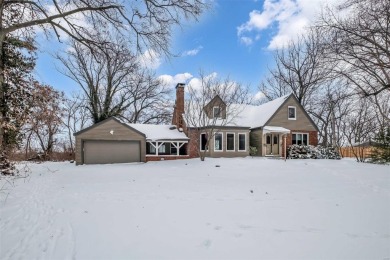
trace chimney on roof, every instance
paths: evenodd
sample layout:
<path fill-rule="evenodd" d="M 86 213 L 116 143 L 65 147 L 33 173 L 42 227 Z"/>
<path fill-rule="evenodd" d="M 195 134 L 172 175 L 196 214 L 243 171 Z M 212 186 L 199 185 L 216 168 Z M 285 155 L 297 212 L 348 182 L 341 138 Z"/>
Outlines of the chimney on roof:
<path fill-rule="evenodd" d="M 177 128 L 183 128 L 183 116 L 182 116 L 184 112 L 184 88 L 185 84 L 183 83 L 178 83 L 176 86 L 176 98 L 172 120 L 172 124 L 177 126 Z"/>

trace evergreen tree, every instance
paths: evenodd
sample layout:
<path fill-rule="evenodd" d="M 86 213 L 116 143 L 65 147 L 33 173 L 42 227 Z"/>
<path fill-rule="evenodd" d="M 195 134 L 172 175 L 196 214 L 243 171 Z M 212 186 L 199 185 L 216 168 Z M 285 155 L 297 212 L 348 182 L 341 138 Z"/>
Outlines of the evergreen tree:
<path fill-rule="evenodd" d="M 381 130 L 376 136 L 374 140 L 377 144 L 377 145 L 374 149 L 371 155 L 371 161 L 374 163 L 382 163 L 380 164 L 389 163 L 390 161 L 390 125 L 389 127 L 381 129 Z"/>
<path fill-rule="evenodd" d="M 1 146 L 3 150 L 0 155 L 0 173 L 5 174 L 11 174 L 13 169 L 12 165 L 8 160 L 7 153 L 13 148 L 18 146 L 22 139 L 21 128 L 26 121 L 30 105 L 32 101 L 31 96 L 33 79 L 32 72 L 35 66 L 35 47 L 32 37 L 24 37 L 12 35 L 6 37 L 0 50 L 2 59 L 0 63 L 4 81 L 0 87 L 2 94 L 0 97 L 0 110 L 3 120 L 2 125 L 3 131 L 2 142 Z"/>

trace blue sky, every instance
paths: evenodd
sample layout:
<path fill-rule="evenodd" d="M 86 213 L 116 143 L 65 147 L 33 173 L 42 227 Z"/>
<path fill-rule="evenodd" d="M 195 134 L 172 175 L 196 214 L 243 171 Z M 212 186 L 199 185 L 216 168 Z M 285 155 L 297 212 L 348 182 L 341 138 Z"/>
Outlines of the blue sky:
<path fill-rule="evenodd" d="M 182 28 L 175 28 L 171 45 L 172 52 L 180 55 L 168 59 L 157 55 L 151 55 L 153 60 L 145 61 L 145 66 L 151 67 L 156 70 L 156 74 L 169 82 L 172 86 L 179 82 L 189 83 L 196 78 L 200 69 L 207 73 L 216 73 L 223 78 L 229 76 L 232 80 L 251 85 L 254 93 L 261 80 L 267 73 L 267 67 L 273 67 L 273 51 L 279 48 L 290 40 L 294 40 L 300 34 L 304 32 L 304 28 L 312 23 L 323 4 L 337 3 L 337 0 L 214 0 L 213 8 L 202 15 L 197 23 L 193 22 L 184 24 Z M 49 53 L 54 53 L 59 44 L 54 40 L 39 40 L 40 48 L 36 71 L 37 77 L 41 81 L 67 93 L 80 90 L 76 83 L 59 73 L 56 68 L 60 66 Z"/>

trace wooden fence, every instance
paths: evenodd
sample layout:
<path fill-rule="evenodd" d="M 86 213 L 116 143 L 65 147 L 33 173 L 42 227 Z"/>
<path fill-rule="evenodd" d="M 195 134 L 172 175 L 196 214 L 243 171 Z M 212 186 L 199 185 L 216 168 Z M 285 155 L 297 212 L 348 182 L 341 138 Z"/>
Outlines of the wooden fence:
<path fill-rule="evenodd" d="M 340 155 L 343 157 L 350 157 L 354 158 L 355 157 L 355 153 L 358 157 L 363 158 L 369 158 L 374 148 L 375 147 L 369 146 L 365 146 L 367 147 L 341 147 L 340 150 Z"/>

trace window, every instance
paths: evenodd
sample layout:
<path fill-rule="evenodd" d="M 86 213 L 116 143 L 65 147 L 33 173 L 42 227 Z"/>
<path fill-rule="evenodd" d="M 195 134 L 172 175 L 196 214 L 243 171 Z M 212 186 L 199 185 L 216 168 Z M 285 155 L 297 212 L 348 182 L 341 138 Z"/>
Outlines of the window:
<path fill-rule="evenodd" d="M 213 118 L 221 118 L 221 108 L 219 107 L 213 107 Z"/>
<path fill-rule="evenodd" d="M 207 142 L 207 138 L 206 133 L 201 133 L 200 138 L 200 150 L 203 151 L 208 150 L 206 146 Z"/>
<path fill-rule="evenodd" d="M 155 147 L 156 143 L 153 143 L 147 142 L 146 150 L 146 154 L 156 154 L 156 149 Z"/>
<path fill-rule="evenodd" d="M 226 142 L 227 143 L 226 150 L 229 151 L 234 151 L 235 149 L 235 134 L 233 133 L 227 133 L 226 138 L 227 139 Z"/>
<path fill-rule="evenodd" d="M 239 136 L 239 149 L 237 150 L 242 151 L 246 151 L 246 135 L 245 133 L 241 133 L 237 135 Z"/>
<path fill-rule="evenodd" d="M 266 137 L 266 144 L 271 144 L 271 137 L 272 136 L 268 135 Z"/>
<path fill-rule="evenodd" d="M 309 145 L 309 134 L 305 133 L 293 133 L 292 136 L 292 144 L 301 145 Z"/>
<path fill-rule="evenodd" d="M 294 106 L 288 106 L 288 119 L 291 120 L 296 120 L 296 107 Z"/>
<path fill-rule="evenodd" d="M 274 141 L 273 139 L 273 144 L 278 144 L 278 137 L 279 136 L 275 135 L 273 137 Z"/>
<path fill-rule="evenodd" d="M 216 133 L 214 137 L 214 151 L 222 151 L 223 136 L 222 133 Z"/>
<path fill-rule="evenodd" d="M 160 146 L 158 149 L 158 154 L 162 154 L 160 155 L 166 154 L 170 154 L 171 149 L 170 144 L 171 143 L 151 142 L 147 142 L 146 149 L 146 154 L 153 155 L 157 154 L 156 153 L 156 147 Z"/>

